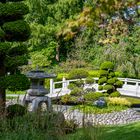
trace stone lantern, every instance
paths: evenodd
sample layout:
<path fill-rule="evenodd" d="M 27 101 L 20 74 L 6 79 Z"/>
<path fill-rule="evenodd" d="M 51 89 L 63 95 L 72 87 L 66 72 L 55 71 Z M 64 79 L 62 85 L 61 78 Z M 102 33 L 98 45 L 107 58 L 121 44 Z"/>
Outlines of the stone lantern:
<path fill-rule="evenodd" d="M 25 75 L 29 78 L 31 82 L 30 89 L 27 90 L 27 93 L 24 98 L 22 102 L 23 105 L 29 105 L 27 104 L 31 103 L 31 107 L 30 111 L 35 111 L 40 107 L 42 103 L 45 103 L 47 105 L 47 109 L 50 110 L 51 108 L 51 99 L 46 95 L 49 94 L 49 90 L 45 88 L 44 83 L 45 83 L 45 79 L 49 79 L 54 78 L 57 76 L 53 74 L 49 74 L 41 70 L 33 70 L 29 72 Z"/>
<path fill-rule="evenodd" d="M 57 77 L 55 76 L 57 75 L 45 73 L 44 71 L 40 70 L 34 70 L 32 71 L 31 71 L 27 73 L 27 77 L 30 79 L 31 83 L 30 89 L 28 91 L 27 89 L 27 94 L 31 96 L 44 96 L 49 93 L 49 90 L 45 89 L 44 85 L 45 81 L 45 79 L 50 78 L 48 79 L 53 78 Z"/>

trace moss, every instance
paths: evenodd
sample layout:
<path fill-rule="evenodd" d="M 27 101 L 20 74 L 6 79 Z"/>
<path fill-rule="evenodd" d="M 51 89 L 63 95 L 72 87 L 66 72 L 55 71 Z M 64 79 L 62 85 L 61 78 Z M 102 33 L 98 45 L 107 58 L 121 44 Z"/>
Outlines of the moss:
<path fill-rule="evenodd" d="M 106 77 L 108 75 L 108 71 L 106 70 L 100 70 L 100 77 Z"/>

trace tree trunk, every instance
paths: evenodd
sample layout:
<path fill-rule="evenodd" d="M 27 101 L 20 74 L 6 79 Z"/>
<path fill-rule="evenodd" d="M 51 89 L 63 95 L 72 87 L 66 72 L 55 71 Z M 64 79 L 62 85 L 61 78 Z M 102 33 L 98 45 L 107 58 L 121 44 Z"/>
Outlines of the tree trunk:
<path fill-rule="evenodd" d="M 59 49 L 59 43 L 56 48 L 56 61 L 59 62 L 60 60 L 60 55 L 59 52 L 60 54 Z"/>
<path fill-rule="evenodd" d="M 1 114 L 5 109 L 6 104 L 4 103 L 6 103 L 6 99 L 5 90 L 4 88 L 0 87 L 0 116 Z M 0 77 L 3 76 L 5 76 L 5 68 L 1 62 L 0 63 Z"/>

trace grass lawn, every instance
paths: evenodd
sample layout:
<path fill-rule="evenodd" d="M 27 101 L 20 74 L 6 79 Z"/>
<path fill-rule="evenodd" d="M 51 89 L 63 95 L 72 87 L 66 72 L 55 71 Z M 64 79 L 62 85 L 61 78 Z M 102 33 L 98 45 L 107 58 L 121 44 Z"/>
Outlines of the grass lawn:
<path fill-rule="evenodd" d="M 67 135 L 66 136 L 61 138 L 60 140 L 140 140 L 140 122 L 136 123 L 122 126 L 106 127 L 89 128 L 85 129 L 79 129 L 76 133 Z"/>

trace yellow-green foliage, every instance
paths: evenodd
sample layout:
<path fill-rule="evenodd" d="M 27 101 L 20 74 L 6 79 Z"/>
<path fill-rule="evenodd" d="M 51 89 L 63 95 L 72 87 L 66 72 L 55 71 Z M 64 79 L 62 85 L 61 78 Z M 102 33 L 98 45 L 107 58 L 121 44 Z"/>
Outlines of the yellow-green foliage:
<path fill-rule="evenodd" d="M 130 107 L 131 105 L 131 101 L 130 103 L 127 99 L 119 97 L 108 97 L 107 100 L 107 104 L 109 105 L 113 105 L 126 106 Z"/>
<path fill-rule="evenodd" d="M 99 77 L 100 73 L 99 75 L 99 70 L 89 70 L 91 71 L 87 71 L 89 72 L 89 76 L 94 77 Z"/>

